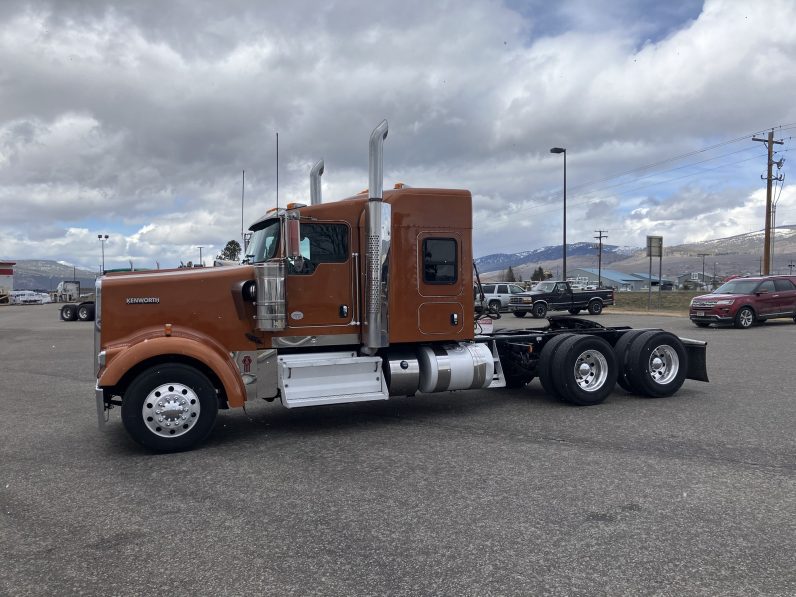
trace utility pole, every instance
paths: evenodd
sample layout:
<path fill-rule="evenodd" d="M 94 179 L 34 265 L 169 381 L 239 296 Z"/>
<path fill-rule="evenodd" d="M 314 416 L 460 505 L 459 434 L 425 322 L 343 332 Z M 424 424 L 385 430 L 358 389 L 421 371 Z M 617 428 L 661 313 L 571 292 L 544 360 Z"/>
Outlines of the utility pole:
<path fill-rule="evenodd" d="M 704 289 L 705 283 L 705 257 L 709 255 L 711 255 L 707 253 L 698 253 L 697 255 L 701 257 L 702 257 L 702 275 L 701 282 L 703 286 L 703 290 Z"/>
<path fill-rule="evenodd" d="M 596 230 L 598 236 L 593 237 L 598 240 L 599 245 L 598 254 L 598 288 L 602 288 L 601 277 L 601 266 L 602 244 L 602 239 L 608 236 L 603 234 L 604 230 Z"/>
<path fill-rule="evenodd" d="M 772 182 L 774 178 L 772 175 L 772 167 L 774 163 L 773 156 L 773 146 L 776 144 L 783 144 L 782 140 L 775 141 L 773 128 L 768 134 L 767 139 L 762 139 L 755 137 L 751 140 L 765 143 L 768 151 L 767 168 L 767 176 L 760 176 L 767 181 L 767 190 L 765 220 L 764 250 L 762 274 L 767 276 L 770 272 L 771 256 L 771 230 L 772 208 Z M 777 180 L 781 180 L 778 176 Z"/>

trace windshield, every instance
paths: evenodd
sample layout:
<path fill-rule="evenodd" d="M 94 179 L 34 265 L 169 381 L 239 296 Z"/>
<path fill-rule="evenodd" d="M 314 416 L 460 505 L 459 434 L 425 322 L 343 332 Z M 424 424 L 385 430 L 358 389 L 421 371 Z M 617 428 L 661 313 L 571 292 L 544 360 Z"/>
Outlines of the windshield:
<path fill-rule="evenodd" d="M 276 256 L 278 251 L 279 241 L 280 219 L 275 219 L 266 221 L 262 228 L 254 231 L 250 240 L 246 253 L 245 259 L 247 263 L 258 263 L 266 261 Z"/>
<path fill-rule="evenodd" d="M 551 282 L 541 282 L 537 284 L 532 289 L 536 291 L 547 292 L 552 292 L 555 287 L 555 281 Z"/>
<path fill-rule="evenodd" d="M 740 280 L 736 279 L 725 283 L 712 292 L 716 294 L 752 294 L 759 283 L 759 280 Z"/>

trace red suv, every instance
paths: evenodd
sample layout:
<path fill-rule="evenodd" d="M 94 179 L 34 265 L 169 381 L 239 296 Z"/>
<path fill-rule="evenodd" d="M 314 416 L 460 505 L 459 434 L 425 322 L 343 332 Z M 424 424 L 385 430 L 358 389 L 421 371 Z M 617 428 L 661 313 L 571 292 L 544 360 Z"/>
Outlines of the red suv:
<path fill-rule="evenodd" d="M 690 319 L 697 326 L 706 327 L 712 323 L 731 323 L 740 328 L 748 328 L 756 322 L 761 322 L 767 319 L 784 317 L 796 319 L 796 278 L 783 276 L 763 276 L 761 277 L 737 278 L 727 282 L 709 294 L 698 296 L 692 299 L 690 306 Z"/>

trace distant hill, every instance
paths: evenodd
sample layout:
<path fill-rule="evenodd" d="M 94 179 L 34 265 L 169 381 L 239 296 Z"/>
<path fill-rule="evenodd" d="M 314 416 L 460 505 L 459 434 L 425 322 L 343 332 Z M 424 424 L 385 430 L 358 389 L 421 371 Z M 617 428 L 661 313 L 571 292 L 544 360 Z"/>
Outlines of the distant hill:
<path fill-rule="evenodd" d="M 732 274 L 756 274 L 760 272 L 763 249 L 763 230 L 730 237 L 664 247 L 663 276 L 676 276 L 684 273 L 701 271 L 703 267 L 703 252 L 705 273 L 726 276 Z M 558 276 L 562 266 L 561 245 L 510 254 L 495 254 L 477 258 L 476 265 L 485 280 L 500 280 L 510 265 L 515 274 L 525 280 L 529 280 L 534 270 L 540 266 Z M 649 264 L 645 248 L 618 247 L 611 245 L 603 245 L 602 266 L 626 273 L 648 272 Z M 773 273 L 796 273 L 796 226 L 778 226 L 775 232 Z M 567 261 L 568 270 L 584 267 L 598 268 L 597 248 L 591 243 L 576 243 L 568 246 Z M 788 263 L 794 263 L 794 268 L 788 268 Z M 653 266 L 657 273 L 657 259 Z"/>
<path fill-rule="evenodd" d="M 704 261 L 705 272 L 722 276 L 733 274 L 755 274 L 759 273 L 763 250 L 763 230 L 730 237 L 664 247 L 663 275 L 671 277 L 684 273 L 701 271 L 703 263 L 702 253 L 706 254 Z M 485 280 L 500 280 L 508 266 L 524 280 L 529 280 L 534 270 L 540 266 L 558 276 L 562 265 L 561 244 L 508 254 L 502 253 L 486 255 L 475 260 L 479 272 Z M 59 281 L 77 278 L 85 288 L 93 288 L 97 272 L 80 269 L 51 260 L 12 259 L 15 263 L 14 288 L 18 290 L 54 290 Z M 602 265 L 626 273 L 648 272 L 649 261 L 645 254 L 645 249 L 603 244 Z M 796 226 L 780 226 L 775 230 L 774 273 L 796 273 Z M 568 243 L 567 264 L 569 269 L 585 267 L 594 268 L 598 267 L 598 252 L 596 243 Z M 789 263 L 795 264 L 793 268 L 788 268 Z"/>
<path fill-rule="evenodd" d="M 10 259 L 17 262 L 14 268 L 14 290 L 37 290 L 50 291 L 55 289 L 59 282 L 63 280 L 70 280 L 77 279 L 81 284 L 81 288 L 93 289 L 96 277 L 98 272 L 93 272 L 50 260 L 40 260 Z"/>
<path fill-rule="evenodd" d="M 475 260 L 479 272 L 484 273 L 506 270 L 509 266 L 513 268 L 524 264 L 561 261 L 562 251 L 562 245 L 556 245 L 509 254 L 499 253 L 480 257 Z M 568 261 L 575 258 L 584 257 L 597 259 L 598 249 L 595 243 L 574 243 L 567 245 L 568 249 L 567 257 Z M 625 258 L 631 255 L 639 249 L 633 248 L 604 244 L 602 258 L 605 265 Z"/>

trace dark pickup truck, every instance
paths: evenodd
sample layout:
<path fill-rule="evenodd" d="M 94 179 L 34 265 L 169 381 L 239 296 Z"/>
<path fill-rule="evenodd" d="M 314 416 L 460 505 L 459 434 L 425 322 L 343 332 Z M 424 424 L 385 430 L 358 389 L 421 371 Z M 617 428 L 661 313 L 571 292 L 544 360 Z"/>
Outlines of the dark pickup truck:
<path fill-rule="evenodd" d="M 535 285 L 532 290 L 522 294 L 512 295 L 508 309 L 513 312 L 516 317 L 523 317 L 529 312 L 536 318 L 544 318 L 548 311 L 560 311 L 565 310 L 574 316 L 582 310 L 586 310 L 592 315 L 599 315 L 602 311 L 604 306 L 614 304 L 614 297 L 613 290 L 573 290 L 568 282 L 556 281 L 544 281 Z"/>

